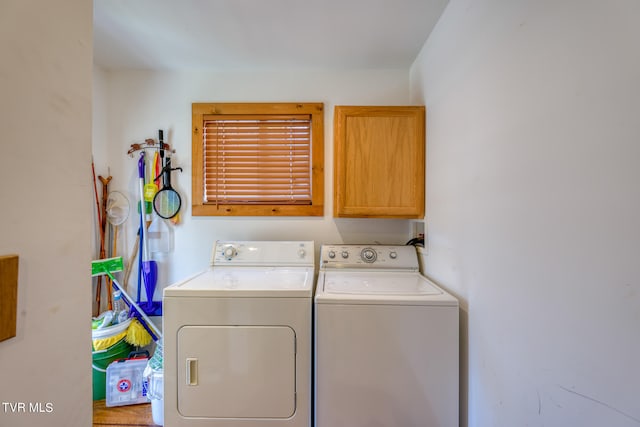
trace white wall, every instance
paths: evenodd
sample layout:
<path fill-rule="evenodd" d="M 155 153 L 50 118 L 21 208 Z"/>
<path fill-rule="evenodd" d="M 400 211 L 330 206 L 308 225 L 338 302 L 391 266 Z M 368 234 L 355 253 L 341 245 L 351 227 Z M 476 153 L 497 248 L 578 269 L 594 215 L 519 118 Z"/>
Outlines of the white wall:
<path fill-rule="evenodd" d="M 638 54 L 640 3 L 630 0 L 607 1 L 452 0 L 411 69 L 412 101 L 427 105 L 427 225 L 429 254 L 425 262 L 428 274 L 460 297 L 463 309 L 462 426 L 635 426 L 640 424 L 640 333 L 640 141 L 640 58 Z"/>
<path fill-rule="evenodd" d="M 89 327 L 91 283 L 88 277 L 90 262 L 90 172 L 92 50 L 92 2 L 88 0 L 66 0 L 54 2 L 3 0 L 0 7 L 0 112 L 1 146 L 0 189 L 0 254 L 16 253 L 20 256 L 18 298 L 17 337 L 0 342 L 0 426 L 87 426 L 91 424 L 91 360 Z M 24 403 L 24 411 L 12 412 L 10 404 Z"/>
<path fill-rule="evenodd" d="M 158 137 L 158 129 L 164 129 L 166 141 L 177 150 L 171 162 L 185 171 L 172 174 L 172 184 L 182 195 L 181 223 L 173 228 L 174 250 L 170 255 L 157 257 L 160 271 L 156 299 L 161 299 L 161 288 L 207 267 L 215 239 L 253 240 L 315 240 L 317 250 L 322 243 L 358 242 L 405 243 L 410 237 L 411 224 L 408 220 L 332 219 L 332 159 L 333 107 L 338 104 L 375 105 L 406 105 L 409 101 L 409 78 L 407 70 L 297 71 L 263 72 L 192 72 L 106 71 L 97 70 L 96 78 L 104 83 L 104 90 L 95 97 L 107 97 L 95 101 L 108 104 L 106 118 L 95 118 L 99 121 L 106 120 L 106 140 L 94 140 L 94 153 L 103 152 L 98 173 L 105 174 L 108 165 L 114 178 L 110 189 L 126 192 L 134 207 L 138 197 L 137 165 L 138 153 L 132 159 L 126 154 L 131 144 Z M 250 217 L 224 218 L 191 216 L 191 102 L 324 102 L 325 111 L 325 217 L 305 217 L 262 218 Z M 138 215 L 133 209 L 123 233 L 126 240 L 126 255 L 130 254 L 138 227 Z M 135 294 L 137 278 L 135 271 L 129 282 L 129 289 Z"/>

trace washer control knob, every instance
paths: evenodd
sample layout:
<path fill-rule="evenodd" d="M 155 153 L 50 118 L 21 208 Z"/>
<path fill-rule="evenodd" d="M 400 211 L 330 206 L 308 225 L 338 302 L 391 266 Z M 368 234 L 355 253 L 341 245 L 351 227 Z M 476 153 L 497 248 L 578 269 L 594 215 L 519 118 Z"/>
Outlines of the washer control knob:
<path fill-rule="evenodd" d="M 237 249 L 233 246 L 227 246 L 223 248 L 223 256 L 226 258 L 224 259 L 230 260 L 236 256 L 237 256 Z"/>
<path fill-rule="evenodd" d="M 391 251 L 389 255 L 391 259 L 396 259 L 397 257 L 397 252 L 393 251 Z"/>
<path fill-rule="evenodd" d="M 349 252 L 345 250 L 346 251 L 342 251 L 341 255 L 343 259 L 347 259 L 349 256 Z"/>
<path fill-rule="evenodd" d="M 328 255 L 330 259 L 334 259 L 336 256 L 336 255 L 335 251 L 331 250 L 328 253 Z"/>
<path fill-rule="evenodd" d="M 361 252 L 361 256 L 364 262 L 368 263 L 372 263 L 376 261 L 377 255 L 374 249 L 370 248 L 364 248 Z"/>
<path fill-rule="evenodd" d="M 304 258 L 306 254 L 306 252 L 304 248 L 301 248 L 298 250 L 298 254 L 300 258 Z"/>

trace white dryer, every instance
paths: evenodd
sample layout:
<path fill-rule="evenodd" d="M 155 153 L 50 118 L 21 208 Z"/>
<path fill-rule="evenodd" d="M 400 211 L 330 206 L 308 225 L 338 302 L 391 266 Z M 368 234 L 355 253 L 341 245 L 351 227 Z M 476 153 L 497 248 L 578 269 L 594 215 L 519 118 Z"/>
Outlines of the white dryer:
<path fill-rule="evenodd" d="M 164 313 L 164 422 L 167 427 L 190 426 L 264 427 L 273 426 L 308 427 L 311 423 L 312 327 L 312 301 L 314 278 L 314 244 L 309 241 L 299 242 L 219 241 L 215 244 L 210 268 L 186 280 L 165 288 L 163 293 Z"/>
<path fill-rule="evenodd" d="M 458 426 L 459 376 L 459 315 L 458 301 L 419 273 L 417 255 L 414 246 L 324 245 L 321 250 L 320 265 L 315 300 L 315 427 L 447 427 Z"/>

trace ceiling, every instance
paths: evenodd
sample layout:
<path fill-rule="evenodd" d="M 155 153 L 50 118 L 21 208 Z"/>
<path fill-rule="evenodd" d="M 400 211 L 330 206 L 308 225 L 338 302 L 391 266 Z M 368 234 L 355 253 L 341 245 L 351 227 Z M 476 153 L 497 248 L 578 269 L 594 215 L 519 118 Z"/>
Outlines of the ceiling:
<path fill-rule="evenodd" d="M 409 68 L 416 57 L 449 0 L 172 0 L 94 0 L 94 62 L 105 69 L 216 70 L 341 69 Z"/>

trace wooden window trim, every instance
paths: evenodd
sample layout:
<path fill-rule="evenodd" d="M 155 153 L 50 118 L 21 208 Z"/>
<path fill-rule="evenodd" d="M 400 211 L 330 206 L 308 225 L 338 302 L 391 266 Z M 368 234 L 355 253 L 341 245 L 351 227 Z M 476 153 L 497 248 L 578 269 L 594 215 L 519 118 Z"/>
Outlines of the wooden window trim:
<path fill-rule="evenodd" d="M 323 103 L 192 103 L 192 215 L 197 216 L 324 216 L 324 113 Z M 224 204 L 204 203 L 204 176 L 203 127 L 205 116 L 210 115 L 295 115 L 306 114 L 311 116 L 311 129 L 312 133 L 311 152 L 311 173 L 312 199 L 310 205 L 290 204 Z"/>

